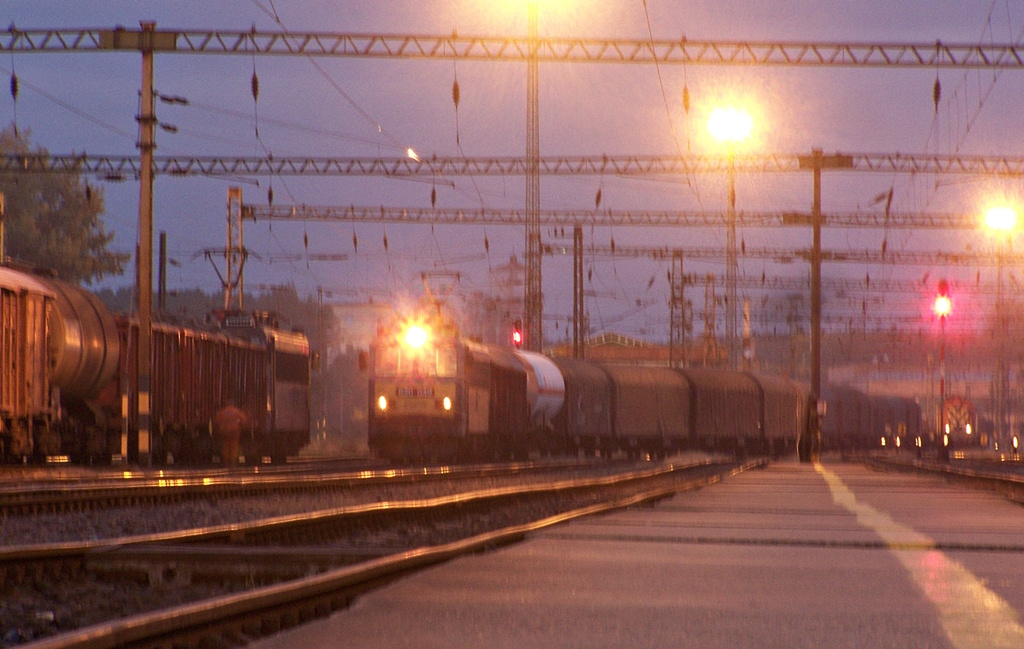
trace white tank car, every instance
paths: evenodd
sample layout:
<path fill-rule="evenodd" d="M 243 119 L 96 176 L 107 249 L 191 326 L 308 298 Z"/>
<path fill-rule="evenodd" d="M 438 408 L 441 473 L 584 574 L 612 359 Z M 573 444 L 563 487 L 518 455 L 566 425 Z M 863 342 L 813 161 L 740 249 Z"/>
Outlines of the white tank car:
<path fill-rule="evenodd" d="M 550 358 L 537 353 L 518 350 L 514 353 L 527 369 L 527 397 L 530 408 L 531 422 L 534 428 L 551 428 L 553 420 L 561 411 L 564 402 L 565 388 L 564 380 L 560 371 Z"/>

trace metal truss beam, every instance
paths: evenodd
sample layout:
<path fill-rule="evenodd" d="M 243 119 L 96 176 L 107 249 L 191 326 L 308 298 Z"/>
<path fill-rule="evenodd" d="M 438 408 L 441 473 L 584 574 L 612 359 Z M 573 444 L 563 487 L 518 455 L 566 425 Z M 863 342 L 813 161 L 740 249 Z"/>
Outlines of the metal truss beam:
<path fill-rule="evenodd" d="M 381 176 L 385 177 L 524 176 L 527 172 L 526 159 L 514 157 L 486 158 L 430 158 L 419 160 L 409 158 L 291 157 L 157 156 L 154 160 L 155 173 L 171 176 Z M 549 176 L 610 175 L 626 176 L 669 175 L 678 177 L 698 173 L 728 173 L 730 164 L 729 156 L 576 156 L 540 157 L 540 173 Z M 1024 175 L 1024 156 L 975 155 L 887 154 L 860 153 L 851 155 L 853 166 L 843 171 L 927 174 L 960 174 L 1016 177 Z M 10 155 L 0 156 L 0 172 L 78 173 L 99 175 L 109 180 L 139 177 L 139 159 L 130 156 L 92 155 Z M 735 155 L 735 173 L 789 173 L 807 171 L 800 167 L 801 154 Z"/>
<path fill-rule="evenodd" d="M 966 267 L 982 267 L 997 266 L 997 255 L 981 252 L 962 253 L 901 251 L 887 254 L 871 250 L 850 251 L 822 250 L 821 255 L 823 262 L 934 267 L 961 266 Z M 658 261 L 670 261 L 674 253 L 680 250 L 687 261 L 724 261 L 726 254 L 725 248 L 682 248 L 617 245 L 611 246 L 587 245 L 584 252 L 593 260 L 621 258 L 646 258 Z M 747 247 L 740 256 L 746 259 L 766 260 L 784 264 L 809 261 L 811 256 L 810 249 L 786 251 L 775 249 Z M 1001 256 L 1001 262 L 1010 267 L 1024 266 L 1024 253 L 1010 253 Z M 544 254 L 553 256 L 569 254 L 571 249 L 561 246 L 545 245 Z"/>
<path fill-rule="evenodd" d="M 523 210 L 492 208 L 440 208 L 369 206 L 294 205 L 288 206 L 246 205 L 246 215 L 258 220 L 390 223 L 439 225 L 494 225 L 523 226 L 526 220 Z M 721 227 L 727 223 L 727 213 L 722 211 L 633 210 L 540 210 L 541 225 L 552 227 L 609 226 L 684 227 Z M 963 213 L 924 213 L 844 212 L 825 215 L 823 226 L 839 228 L 947 229 L 974 229 L 978 227 L 979 215 Z M 809 226 L 809 215 L 789 212 L 737 212 L 737 226 L 748 227 Z"/>
<path fill-rule="evenodd" d="M 284 56 L 505 61 L 527 61 L 532 57 L 545 64 L 566 62 L 670 64 L 735 66 L 874 67 L 1024 69 L 1024 48 L 1013 44 L 901 43 L 860 43 L 793 41 L 788 42 L 678 39 L 609 39 L 554 37 L 538 38 L 533 45 L 528 37 L 502 37 L 478 35 L 351 34 L 353 33 L 212 30 L 156 30 L 146 43 L 155 51 L 184 54 L 231 55 L 280 55 Z M 0 51 L 33 52 L 80 52 L 141 49 L 143 41 L 137 29 L 18 29 L 12 25 L 0 35 Z"/>

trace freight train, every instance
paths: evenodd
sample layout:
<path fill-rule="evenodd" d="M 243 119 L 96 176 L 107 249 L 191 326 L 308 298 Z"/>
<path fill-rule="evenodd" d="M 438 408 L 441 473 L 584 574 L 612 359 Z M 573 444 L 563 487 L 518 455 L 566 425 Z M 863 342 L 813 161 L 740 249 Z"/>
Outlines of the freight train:
<path fill-rule="evenodd" d="M 882 448 L 890 449 L 935 448 L 936 442 L 933 435 L 923 430 L 921 407 L 914 399 L 907 397 L 876 395 L 868 394 L 849 386 L 826 386 L 822 392 L 827 408 L 827 414 L 822 423 L 822 448 L 827 450 L 850 451 L 876 450 Z"/>
<path fill-rule="evenodd" d="M 682 449 L 697 448 L 744 454 L 783 454 L 798 449 L 805 460 L 817 449 L 817 403 L 805 386 L 784 378 L 753 373 L 712 369 L 689 369 L 588 362 L 502 348 L 462 339 L 442 318 L 409 318 L 381 328 L 369 354 L 370 391 L 368 445 L 375 455 L 397 461 L 510 458 L 524 458 L 532 453 L 648 456 L 657 458 Z"/>
<path fill-rule="evenodd" d="M 110 312 L 95 295 L 80 287 L 59 280 L 7 266 L 0 266 L 0 459 L 7 462 L 63 460 L 79 463 L 102 463 L 138 460 L 137 370 L 133 361 L 138 337 L 138 320 Z M 249 419 L 239 444 L 246 460 L 282 459 L 295 453 L 309 441 L 309 342 L 304 334 L 279 329 L 270 314 L 221 314 L 208 325 L 185 326 L 167 323 L 153 323 L 150 397 L 152 462 L 208 463 L 218 454 L 212 439 L 212 421 L 217 410 L 229 402 L 242 409 Z"/>

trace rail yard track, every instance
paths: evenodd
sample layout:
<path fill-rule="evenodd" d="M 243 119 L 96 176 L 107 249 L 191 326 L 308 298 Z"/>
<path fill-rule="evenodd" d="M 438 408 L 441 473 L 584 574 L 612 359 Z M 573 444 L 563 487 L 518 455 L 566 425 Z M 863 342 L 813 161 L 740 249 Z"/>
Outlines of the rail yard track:
<path fill-rule="evenodd" d="M 1009 461 L 991 458 L 974 458 L 949 462 L 943 462 L 933 459 L 919 459 L 904 455 L 867 456 L 861 460 L 869 466 L 882 470 L 905 471 L 942 477 L 948 481 L 975 488 L 994 491 L 1013 501 L 1024 504 L 1024 465 L 1019 461 Z"/>
<path fill-rule="evenodd" d="M 513 542 L 530 531 L 576 517 L 654 500 L 675 492 L 716 482 L 723 476 L 759 465 L 704 461 L 627 468 L 621 466 L 606 475 L 567 475 L 563 470 L 525 483 L 455 491 L 441 496 L 378 501 L 237 523 L 124 537 L 9 547 L 0 555 L 0 583 L 7 594 L 65 592 L 64 598 L 96 603 L 97 610 L 77 618 L 27 596 L 23 612 L 29 632 L 5 628 L 5 644 L 32 641 L 35 647 L 148 647 L 197 646 L 206 642 L 236 644 L 347 605 L 357 594 L 403 574 L 459 555 Z M 131 601 L 128 618 L 112 613 Z"/>
<path fill-rule="evenodd" d="M 128 506 L 157 505 L 189 500 L 260 496 L 293 493 L 322 493 L 388 484 L 453 480 L 542 473 L 586 466 L 590 463 L 573 460 L 539 462 L 403 468 L 386 467 L 378 463 L 347 464 L 343 467 L 309 464 L 281 467 L 243 467 L 234 469 L 176 470 L 107 470 L 100 472 L 77 469 L 68 472 L 36 468 L 27 470 L 11 469 L 0 471 L 0 517 L 12 515 L 82 511 Z"/>

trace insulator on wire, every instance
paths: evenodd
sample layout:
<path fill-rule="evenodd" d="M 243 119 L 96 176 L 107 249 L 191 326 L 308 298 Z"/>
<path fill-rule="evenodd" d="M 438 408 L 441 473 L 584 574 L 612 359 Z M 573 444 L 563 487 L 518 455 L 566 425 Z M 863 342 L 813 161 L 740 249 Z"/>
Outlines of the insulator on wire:
<path fill-rule="evenodd" d="M 383 236 L 383 246 L 385 251 L 389 250 L 388 249 L 388 239 L 386 233 Z"/>
<path fill-rule="evenodd" d="M 352 239 L 353 241 L 353 246 L 354 252 L 358 252 L 358 239 L 357 235 L 355 231 L 353 231 Z"/>
<path fill-rule="evenodd" d="M 254 101 L 258 101 L 259 87 L 259 81 L 258 76 L 255 69 L 252 74 L 251 81 L 251 90 Z"/>
<path fill-rule="evenodd" d="M 485 252 L 489 254 L 489 240 L 487 236 L 485 234 L 484 241 Z"/>
<path fill-rule="evenodd" d="M 595 199 L 595 209 L 599 209 L 602 197 L 602 188 L 599 187 L 596 194 Z"/>
<path fill-rule="evenodd" d="M 267 194 L 267 198 L 268 206 L 272 206 L 273 204 L 274 196 L 274 192 L 272 186 L 269 186 Z"/>
<path fill-rule="evenodd" d="M 941 97 L 941 85 L 940 81 L 938 77 L 936 77 L 933 88 L 933 97 L 934 109 L 937 114 L 939 104 Z"/>
<path fill-rule="evenodd" d="M 10 80 L 10 91 L 12 98 L 16 101 L 18 97 L 19 91 L 19 81 L 16 73 L 12 73 Z"/>
<path fill-rule="evenodd" d="M 452 96 L 454 105 L 457 110 L 460 102 L 460 89 L 459 84 L 456 78 L 453 83 L 452 90 Z"/>
<path fill-rule="evenodd" d="M 690 110 L 690 94 L 688 86 L 684 85 L 682 97 L 684 111 L 687 115 Z"/>
<path fill-rule="evenodd" d="M 431 206 L 433 209 L 436 205 L 436 201 L 437 197 L 436 187 L 432 187 L 430 199 L 431 199 Z"/>

